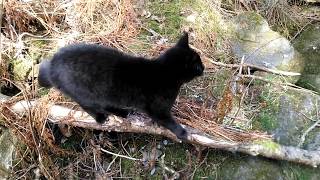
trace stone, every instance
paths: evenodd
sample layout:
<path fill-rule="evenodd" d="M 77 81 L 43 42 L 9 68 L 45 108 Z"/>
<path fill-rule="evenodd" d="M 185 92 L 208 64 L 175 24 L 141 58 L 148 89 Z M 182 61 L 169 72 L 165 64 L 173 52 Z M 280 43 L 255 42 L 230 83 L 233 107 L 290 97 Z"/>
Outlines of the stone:
<path fill-rule="evenodd" d="M 257 180 L 255 179 L 264 180 L 276 180 L 299 179 L 318 180 L 320 177 L 320 168 L 314 168 L 297 164 L 286 162 L 281 162 L 264 158 L 248 156 L 238 155 L 236 156 L 231 156 L 219 166 L 219 170 L 215 179 L 232 180 L 236 179 L 239 180 Z"/>
<path fill-rule="evenodd" d="M 320 96 L 309 92 L 304 92 L 300 90 L 296 90 L 292 88 L 284 90 L 277 86 L 273 86 L 269 84 L 270 85 L 264 85 L 261 93 L 260 96 L 264 102 L 268 105 L 260 111 L 256 121 L 260 126 L 264 130 L 270 134 L 274 135 L 275 140 L 279 143 L 283 145 L 294 146 L 298 146 L 301 140 L 302 135 L 308 128 L 314 124 L 314 120 L 318 120 L 317 113 L 318 107 L 320 104 Z M 309 133 L 304 142 L 302 148 L 305 148 L 311 140 L 309 139 L 313 137 L 312 133 L 320 133 L 320 128 L 315 128 Z"/>
<path fill-rule="evenodd" d="M 320 151 L 320 133 L 319 131 L 311 141 L 308 145 L 307 143 L 306 149 L 309 150 Z"/>
<path fill-rule="evenodd" d="M 282 173 L 279 169 L 281 167 L 277 164 L 271 162 L 273 161 L 267 160 L 262 160 L 256 157 L 250 157 L 240 158 L 234 157 L 227 161 L 221 166 L 221 171 L 218 176 L 220 177 L 217 179 L 232 180 L 236 179 L 239 180 L 257 180 L 255 179 L 263 180 L 267 180 L 271 179 L 276 180 L 281 180 L 285 179 Z"/>
<path fill-rule="evenodd" d="M 0 144 L 0 179 L 6 179 L 10 171 L 10 168 L 12 164 L 13 156 L 15 148 L 15 145 L 17 141 L 16 139 L 11 133 L 8 129 L 1 127 Z"/>
<path fill-rule="evenodd" d="M 301 33 L 293 42 L 295 47 L 302 55 L 304 59 L 305 63 L 305 65 L 301 76 L 298 82 L 299 85 L 308 89 L 314 90 L 315 91 L 320 92 L 320 23 L 313 25 L 310 26 Z"/>
<path fill-rule="evenodd" d="M 300 54 L 295 51 L 293 47 L 288 40 L 277 32 L 271 30 L 266 20 L 260 15 L 254 12 L 246 12 L 237 16 L 234 21 L 234 32 L 235 36 L 232 44 L 232 48 L 233 52 L 238 59 L 244 58 L 244 62 L 247 63 L 267 68 L 280 70 L 294 72 L 301 72 L 303 68 L 303 62 Z M 288 78 L 289 81 L 295 83 L 299 78 Z"/>

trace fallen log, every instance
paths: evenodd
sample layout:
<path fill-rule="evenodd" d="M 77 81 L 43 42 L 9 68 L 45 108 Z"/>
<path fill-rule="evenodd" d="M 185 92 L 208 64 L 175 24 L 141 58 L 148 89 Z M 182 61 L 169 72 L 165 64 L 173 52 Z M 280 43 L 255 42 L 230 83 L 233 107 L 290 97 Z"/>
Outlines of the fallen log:
<path fill-rule="evenodd" d="M 187 141 L 192 144 L 198 144 L 203 146 L 235 152 L 240 152 L 255 156 L 260 155 L 269 158 L 294 162 L 316 167 L 320 164 L 320 151 L 309 151 L 295 147 L 279 145 L 271 140 L 258 140 L 248 143 L 240 143 L 218 139 L 191 127 L 184 125 L 182 126 L 188 131 L 189 135 Z M 108 131 L 125 132 L 142 133 L 165 136 L 176 141 L 178 141 L 175 135 L 168 130 L 153 123 L 151 119 L 142 115 L 131 115 L 126 119 L 111 115 L 106 123 L 102 124 L 98 124 L 93 118 L 83 111 L 77 111 L 58 105 L 53 105 L 49 107 L 48 118 L 52 123 L 62 124 L 79 127 L 99 130 Z M 11 110 L 16 113 L 21 115 L 27 111 L 28 109 L 36 106 L 37 101 L 21 101 L 11 105 Z"/>

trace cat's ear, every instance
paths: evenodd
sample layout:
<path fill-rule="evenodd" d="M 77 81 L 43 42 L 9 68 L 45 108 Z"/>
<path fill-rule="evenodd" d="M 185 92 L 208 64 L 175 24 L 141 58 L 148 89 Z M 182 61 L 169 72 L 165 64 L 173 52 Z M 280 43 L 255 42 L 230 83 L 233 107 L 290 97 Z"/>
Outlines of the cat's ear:
<path fill-rule="evenodd" d="M 189 46 L 188 33 L 186 32 L 184 32 L 182 36 L 177 43 L 176 46 L 181 47 L 188 48 Z"/>

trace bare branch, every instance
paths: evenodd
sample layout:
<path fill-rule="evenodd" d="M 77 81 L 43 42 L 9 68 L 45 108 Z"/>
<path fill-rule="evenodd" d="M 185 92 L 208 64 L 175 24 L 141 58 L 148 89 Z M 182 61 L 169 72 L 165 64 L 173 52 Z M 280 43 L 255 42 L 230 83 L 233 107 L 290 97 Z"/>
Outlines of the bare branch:
<path fill-rule="evenodd" d="M 243 63 L 244 59 L 244 57 L 242 57 L 241 62 L 241 64 L 227 64 L 220 62 L 215 61 L 212 59 L 208 57 L 204 56 L 203 59 L 205 59 L 215 65 L 220 66 L 231 68 L 241 68 L 245 67 L 247 68 L 249 67 L 257 69 L 263 71 L 268 72 L 279 75 L 290 76 L 300 76 L 301 74 L 302 73 L 292 72 L 284 71 L 280 70 L 272 69 L 264 67 L 259 66 L 257 65 L 245 63 Z M 199 49 L 191 45 L 191 47 L 199 53 L 203 55 L 204 53 Z"/>
<path fill-rule="evenodd" d="M 259 155 L 270 158 L 295 162 L 315 167 L 320 164 L 320 151 L 310 151 L 301 149 L 296 147 L 282 146 L 270 140 L 261 140 L 248 143 L 238 143 L 214 138 L 214 137 L 188 126 L 183 125 L 189 133 L 187 142 L 194 144 L 199 144 L 208 147 L 245 153 L 255 156 Z M 49 120 L 54 123 L 58 123 L 85 128 L 109 131 L 125 132 L 144 133 L 165 136 L 177 141 L 176 136 L 168 130 L 153 123 L 150 118 L 145 117 L 142 115 L 131 115 L 126 119 L 115 116 L 110 116 L 109 121 L 103 124 L 96 123 L 95 120 L 86 113 L 82 111 L 77 111 L 69 109 L 68 108 L 56 105 L 52 105 L 49 110 Z M 29 108 L 36 106 L 36 101 L 26 102 L 28 101 L 21 101 L 12 105 L 11 109 L 18 114 L 22 114 Z"/>

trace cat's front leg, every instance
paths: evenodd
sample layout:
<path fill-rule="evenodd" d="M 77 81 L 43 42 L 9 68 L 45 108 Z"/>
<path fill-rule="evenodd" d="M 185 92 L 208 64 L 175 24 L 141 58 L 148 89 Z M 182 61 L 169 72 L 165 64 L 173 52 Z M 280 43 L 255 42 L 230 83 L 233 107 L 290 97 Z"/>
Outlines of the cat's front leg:
<path fill-rule="evenodd" d="M 101 124 L 105 122 L 107 119 L 109 114 L 105 113 L 105 112 L 103 113 L 96 111 L 96 108 L 82 105 L 80 105 L 84 111 L 85 111 L 91 116 L 99 123 Z"/>
<path fill-rule="evenodd" d="M 179 124 L 175 121 L 170 113 L 171 112 L 164 111 L 160 111 L 156 110 L 158 111 L 151 111 L 147 112 L 151 117 L 154 120 L 160 125 L 168 129 L 176 135 L 179 139 L 183 140 L 187 140 L 188 134 L 186 130 Z"/>

